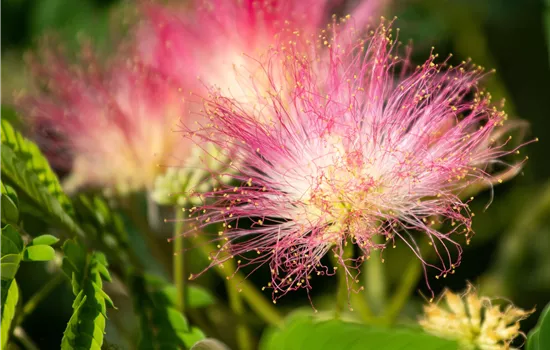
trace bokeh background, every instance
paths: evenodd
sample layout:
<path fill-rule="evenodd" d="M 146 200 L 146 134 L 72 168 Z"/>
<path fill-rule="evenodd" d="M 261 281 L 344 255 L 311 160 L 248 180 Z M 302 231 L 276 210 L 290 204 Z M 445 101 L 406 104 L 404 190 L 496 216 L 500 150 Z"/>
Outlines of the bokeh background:
<path fill-rule="evenodd" d="M 536 324 L 539 312 L 550 299 L 550 3 L 543 0 L 395 0 L 389 2 L 386 11 L 387 17 L 398 16 L 396 26 L 401 29 L 400 40 L 404 42 L 411 40 L 414 48 L 413 61 L 423 62 L 433 46 L 442 58 L 453 52 L 453 63 L 469 58 L 488 69 L 496 68 L 496 73 L 488 76 L 484 82 L 496 100 L 506 99 L 506 110 L 512 118 L 525 119 L 531 124 L 524 141 L 538 137 L 541 141 L 529 145 L 521 151 L 530 157 L 522 173 L 514 179 L 494 188 L 494 202 L 485 210 L 486 205 L 491 201 L 491 189 L 480 193 L 473 204 L 475 237 L 466 249 L 462 264 L 455 274 L 444 280 L 429 281 L 436 294 L 446 287 L 461 291 L 469 280 L 485 294 L 507 298 L 522 308 L 538 307 L 538 313 L 523 323 L 524 332 Z M 40 37 L 54 31 L 69 50 L 78 50 L 79 38 L 90 37 L 100 50 L 107 55 L 114 39 L 124 38 L 122 22 L 127 18 L 131 4 L 114 0 L 3 0 L 1 17 L 2 77 L 2 118 L 21 119 L 8 107 L 13 92 L 25 88 L 27 78 L 22 57 L 25 52 L 33 49 Z M 70 303 L 72 295 L 67 284 L 59 287 L 46 302 L 39 307 L 25 325 L 28 335 L 43 349 L 57 349 L 66 323 L 71 313 Z M 124 347 L 124 332 L 132 333 L 133 326 L 124 313 L 132 307 L 123 295 L 115 295 L 114 299 L 120 310 L 110 314 L 111 321 L 107 329 L 107 341 Z M 390 289 L 396 284 L 408 259 L 411 253 L 402 246 L 388 252 L 386 271 Z M 27 300 L 48 275 L 37 274 L 33 266 L 20 280 L 23 300 Z M 331 302 L 327 295 L 335 289 L 335 280 L 326 278 L 316 282 L 313 297 L 318 308 Z M 209 326 L 214 333 L 232 333 L 231 324 L 223 324 L 225 309 L 213 308 L 198 316 L 210 321 L 218 319 L 220 323 Z M 306 294 L 298 292 L 281 299 L 279 308 L 288 309 L 309 304 Z M 205 274 L 199 281 L 223 299 L 223 283 L 211 274 Z M 424 300 L 418 291 L 404 313 L 412 320 Z M 150 256 L 138 234 L 130 232 L 135 245 L 141 249 L 145 258 Z M 260 287 L 266 280 L 260 271 L 250 278 Z M 416 289 L 427 295 L 426 283 L 420 278 Z M 199 267 L 203 262 L 198 258 L 192 260 Z M 158 262 L 149 257 L 153 269 Z M 168 256 L 171 247 L 165 246 Z"/>

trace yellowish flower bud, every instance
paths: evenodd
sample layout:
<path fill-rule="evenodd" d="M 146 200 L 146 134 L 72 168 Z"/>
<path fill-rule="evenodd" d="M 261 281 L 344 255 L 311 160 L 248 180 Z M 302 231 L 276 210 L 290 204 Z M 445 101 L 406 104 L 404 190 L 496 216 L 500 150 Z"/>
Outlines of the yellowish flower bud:
<path fill-rule="evenodd" d="M 460 345 L 460 349 L 501 350 L 512 350 L 511 344 L 514 339 L 524 335 L 520 330 L 519 322 L 529 316 L 534 310 L 527 311 L 510 304 L 502 311 L 500 305 L 494 305 L 490 299 L 485 297 L 479 297 L 473 287 L 469 286 L 463 295 L 455 294 L 448 290 L 444 291 L 441 297 L 445 302 L 430 303 L 424 307 L 424 313 L 419 322 L 426 332 L 442 337 L 457 340 Z"/>

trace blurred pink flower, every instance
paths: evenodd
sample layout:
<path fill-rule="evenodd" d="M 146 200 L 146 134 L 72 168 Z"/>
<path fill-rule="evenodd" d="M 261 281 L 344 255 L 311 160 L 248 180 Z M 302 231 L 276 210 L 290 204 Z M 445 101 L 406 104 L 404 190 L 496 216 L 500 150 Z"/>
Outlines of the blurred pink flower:
<path fill-rule="evenodd" d="M 239 95 L 241 86 L 234 71 L 242 68 L 246 78 L 255 72 L 247 70 L 251 66 L 245 56 L 264 52 L 269 46 L 293 37 L 295 32 L 305 36 L 317 32 L 319 28 L 323 28 L 330 18 L 331 13 L 342 0 L 307 0 L 303 1 L 283 0 L 194 0 L 183 4 L 179 2 L 174 2 L 163 5 L 145 1 L 142 7 L 143 19 L 136 37 L 138 55 L 147 63 L 167 76 L 174 78 L 186 92 L 191 91 L 196 92 L 204 86 L 215 85 L 225 93 L 230 92 Z M 362 28 L 368 20 L 380 14 L 388 0 L 365 0 L 351 10 L 354 18 L 353 24 Z"/>
<path fill-rule="evenodd" d="M 269 264 L 272 278 L 268 286 L 274 289 L 274 299 L 290 290 L 310 287 L 310 276 L 334 273 L 320 259 L 332 249 L 351 281 L 355 281 L 358 266 L 375 250 L 384 249 L 386 244 L 375 243 L 374 237 L 378 235 L 393 244 L 398 237 L 422 259 L 412 233 L 418 231 L 429 239 L 440 259 L 440 264 L 423 263 L 437 270 L 438 276 L 444 276 L 460 264 L 462 248 L 452 237 L 460 233 L 470 240 L 472 212 L 459 195 L 469 185 L 480 182 L 493 183 L 502 179 L 489 174 L 492 164 L 501 163 L 501 157 L 518 150 L 505 147 L 509 141 L 504 135 L 511 128 L 503 125 L 507 115 L 490 103 L 491 96 L 476 86 L 484 74 L 481 68 L 466 62 L 456 67 L 436 62 L 437 55 L 431 55 L 425 63 L 413 70 L 409 69 L 407 60 L 397 57 L 396 41 L 384 23 L 365 39 L 357 40 L 353 30 L 335 23 L 322 35 L 300 35 L 271 49 L 259 65 L 264 76 L 251 78 L 272 82 L 268 94 L 258 92 L 254 111 L 235 98 L 227 98 L 215 88 L 203 107 L 210 121 L 196 134 L 227 152 L 232 159 L 238 185 L 222 187 L 205 194 L 205 204 L 190 211 L 196 215 L 197 229 L 213 223 L 223 223 L 224 231 L 219 233 L 220 251 L 212 255 L 212 266 L 238 255 L 239 266 Z M 359 258 L 343 262 L 343 245 L 348 241 L 356 244 L 362 252 Z M 445 224 L 446 232 L 436 230 L 436 224 Z M 275 82 L 285 79 L 294 82 L 280 85 Z M 515 173 L 521 164 L 507 166 Z"/>
<path fill-rule="evenodd" d="M 31 67 L 35 81 L 34 89 L 16 95 L 16 105 L 25 117 L 29 117 L 35 129 L 35 135 L 56 166 L 73 171 L 65 184 L 69 191 L 84 186 L 96 186 L 124 193 L 133 190 L 150 189 L 158 172 L 162 170 L 158 165 L 179 164 L 178 159 L 183 159 L 189 151 L 189 145 L 175 129 L 178 121 L 185 113 L 182 93 L 170 80 L 149 67 L 130 57 L 123 50 L 106 64 L 99 63 L 89 46 L 84 47 L 82 56 L 76 64 L 71 64 L 67 56 L 54 49 L 55 45 L 50 42 L 43 46 L 39 55 L 32 57 Z"/>

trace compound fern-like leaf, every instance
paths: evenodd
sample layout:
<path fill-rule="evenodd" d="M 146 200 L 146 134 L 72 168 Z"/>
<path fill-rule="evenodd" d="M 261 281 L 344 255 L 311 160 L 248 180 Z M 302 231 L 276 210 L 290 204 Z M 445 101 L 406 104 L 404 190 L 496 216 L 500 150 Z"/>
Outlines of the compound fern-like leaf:
<path fill-rule="evenodd" d="M 47 160 L 33 142 L 25 138 L 11 126 L 8 121 L 1 120 L 1 140 L 2 144 L 1 151 L 2 175 L 17 191 L 21 200 L 28 199 L 27 207 L 29 212 L 34 214 L 41 213 L 43 217 L 51 223 L 67 230 L 73 235 L 83 236 L 83 232 L 74 220 L 74 209 L 69 199 L 63 191 L 57 177 L 48 164 Z"/>
<path fill-rule="evenodd" d="M 87 253 L 84 247 L 74 240 L 67 240 L 63 246 L 64 255 L 62 267 L 65 273 L 71 280 L 72 289 L 76 297 L 73 303 L 73 314 L 64 333 L 61 346 L 62 349 L 101 349 L 103 341 L 107 316 L 107 307 L 114 307 L 110 298 L 103 290 L 103 280 L 111 281 L 107 266 L 108 266 L 105 256 L 99 252 Z"/>

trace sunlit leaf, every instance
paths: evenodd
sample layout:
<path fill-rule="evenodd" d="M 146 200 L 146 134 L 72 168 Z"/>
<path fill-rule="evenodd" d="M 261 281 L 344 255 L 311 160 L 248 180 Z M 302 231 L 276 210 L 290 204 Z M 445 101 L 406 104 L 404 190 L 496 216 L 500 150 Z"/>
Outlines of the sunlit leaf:
<path fill-rule="evenodd" d="M 40 245 L 46 245 L 50 246 L 56 244 L 59 240 L 58 238 L 52 235 L 46 234 L 37 237 L 33 239 L 30 245 L 35 245 L 33 246 Z"/>
<path fill-rule="evenodd" d="M 396 349 L 421 350 L 449 350 L 458 349 L 457 343 L 452 341 L 443 339 L 418 331 L 407 329 L 395 329 L 372 327 L 354 323 L 347 323 L 339 320 L 321 321 L 316 321 L 311 317 L 301 315 L 290 318 L 282 329 L 273 329 L 267 332 L 260 343 L 260 349 L 265 350 L 283 349 L 288 350 L 308 349 L 327 350 L 331 349 L 362 350 L 392 350 Z"/>
<path fill-rule="evenodd" d="M 14 317 L 16 307 L 19 297 L 19 293 L 17 284 L 14 279 L 19 267 L 20 262 L 22 258 L 22 252 L 24 249 L 24 243 L 16 229 L 10 225 L 6 225 L 1 230 L 1 251 L 0 264 L 1 284 L 0 288 L 1 300 L 1 311 L 2 315 L 1 324 L 1 348 L 4 349 L 8 339 L 12 321 Z"/>
<path fill-rule="evenodd" d="M 19 290 L 17 284 L 15 280 L 8 283 L 2 282 L 2 295 L 3 293 L 1 308 L 1 349 L 5 349 L 8 340 L 12 322 L 14 318 L 15 314 L 16 307 L 19 299 Z M 4 300 L 4 289 L 8 289 L 7 290 L 6 296 Z"/>
<path fill-rule="evenodd" d="M 35 246 L 28 246 L 23 253 L 23 257 L 24 261 L 47 261 L 52 260 L 55 256 L 55 251 L 52 247 L 45 245 L 37 245 Z"/>

